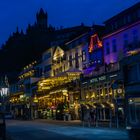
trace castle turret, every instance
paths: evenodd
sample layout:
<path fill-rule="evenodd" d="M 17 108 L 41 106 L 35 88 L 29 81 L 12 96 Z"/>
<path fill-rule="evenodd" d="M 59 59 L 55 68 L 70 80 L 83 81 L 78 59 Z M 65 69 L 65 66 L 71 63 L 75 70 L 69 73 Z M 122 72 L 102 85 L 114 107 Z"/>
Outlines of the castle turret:
<path fill-rule="evenodd" d="M 38 27 L 42 29 L 47 29 L 48 25 L 48 14 L 44 12 L 45 11 L 41 8 L 39 12 L 39 13 L 36 14 L 37 24 Z"/>

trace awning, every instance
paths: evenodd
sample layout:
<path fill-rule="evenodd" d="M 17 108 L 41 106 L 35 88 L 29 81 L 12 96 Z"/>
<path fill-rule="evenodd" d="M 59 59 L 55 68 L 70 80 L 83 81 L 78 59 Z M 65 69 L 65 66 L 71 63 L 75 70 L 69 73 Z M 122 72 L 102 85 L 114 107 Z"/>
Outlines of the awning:
<path fill-rule="evenodd" d="M 64 72 L 61 73 L 55 76 L 49 78 L 43 79 L 38 82 L 38 91 L 46 90 L 50 90 L 52 88 L 62 85 L 66 84 L 72 81 L 80 78 L 80 75 L 82 71 L 75 69 L 69 69 L 68 71 Z"/>

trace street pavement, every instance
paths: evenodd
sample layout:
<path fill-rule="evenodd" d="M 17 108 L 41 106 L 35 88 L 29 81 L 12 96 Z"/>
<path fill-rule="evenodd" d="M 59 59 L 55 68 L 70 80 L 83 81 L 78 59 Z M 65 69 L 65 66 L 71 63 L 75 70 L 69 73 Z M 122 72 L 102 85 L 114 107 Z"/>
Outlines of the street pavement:
<path fill-rule="evenodd" d="M 74 127 L 74 123 L 77 124 L 79 123 L 77 122 L 70 122 L 56 121 L 58 122 L 38 120 L 34 121 L 26 121 L 12 120 L 8 120 L 7 123 L 7 135 L 9 139 L 10 140 L 128 140 L 128 136 L 126 131 L 122 129 L 120 130 L 116 129 L 102 128 L 93 128 L 83 127 L 79 125 L 75 125 Z M 72 125 L 69 124 L 71 123 Z"/>

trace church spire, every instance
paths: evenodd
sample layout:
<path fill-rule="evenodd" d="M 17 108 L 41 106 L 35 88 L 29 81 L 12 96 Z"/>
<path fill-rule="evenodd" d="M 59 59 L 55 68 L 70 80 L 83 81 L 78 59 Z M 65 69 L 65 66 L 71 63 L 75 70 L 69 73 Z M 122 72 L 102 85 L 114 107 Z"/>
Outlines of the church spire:
<path fill-rule="evenodd" d="M 48 27 L 48 15 L 46 11 L 46 14 L 42 8 L 40 10 L 36 15 L 37 22 L 37 26 L 42 29 L 47 29 Z"/>

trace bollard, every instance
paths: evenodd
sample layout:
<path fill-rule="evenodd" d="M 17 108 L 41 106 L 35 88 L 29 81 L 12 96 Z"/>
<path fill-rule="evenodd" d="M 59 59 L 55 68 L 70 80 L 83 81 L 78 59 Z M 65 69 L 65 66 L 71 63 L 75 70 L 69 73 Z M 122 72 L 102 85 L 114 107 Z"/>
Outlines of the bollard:
<path fill-rule="evenodd" d="M 66 120 L 66 116 L 64 114 L 63 119 L 65 122 Z"/>

